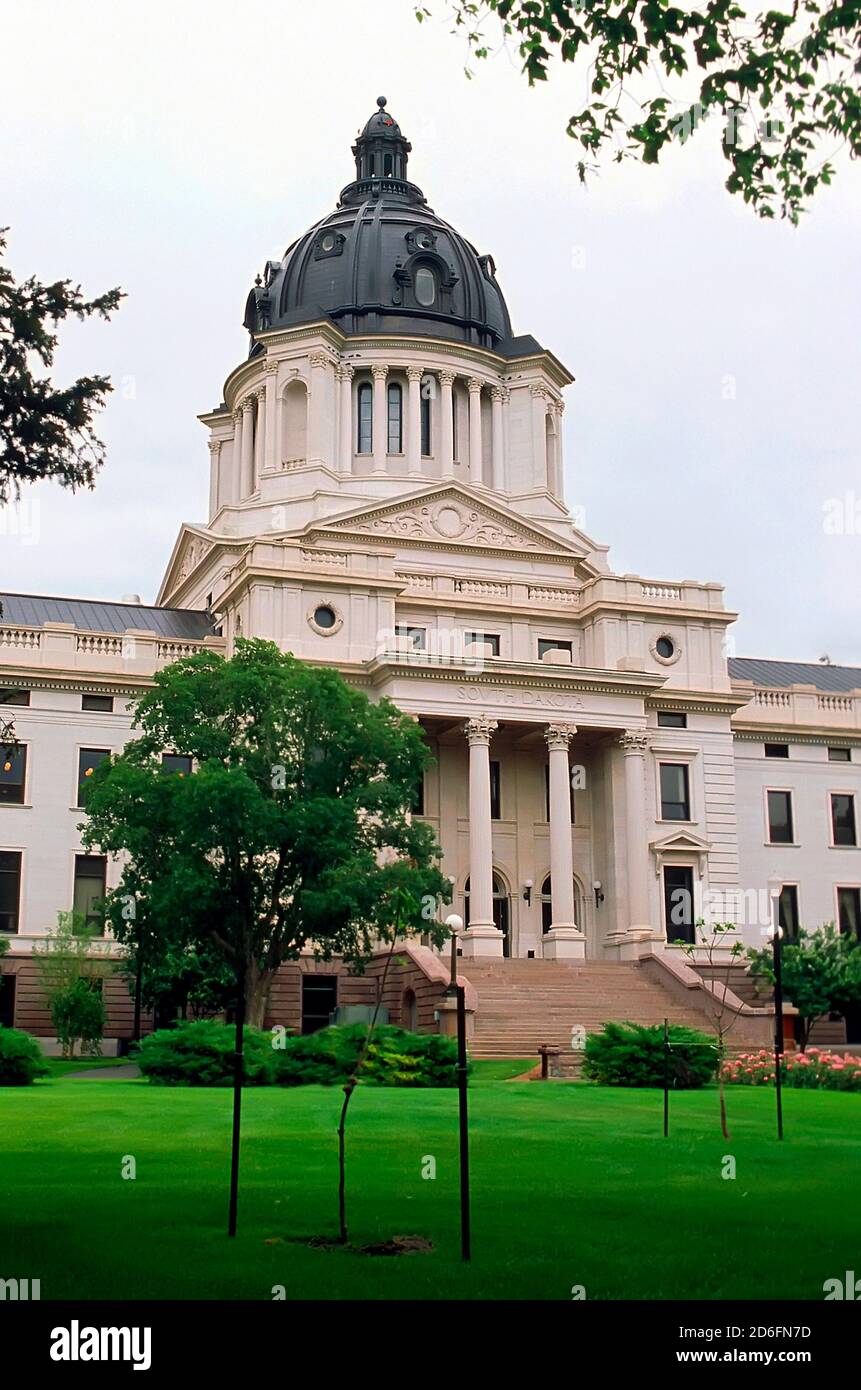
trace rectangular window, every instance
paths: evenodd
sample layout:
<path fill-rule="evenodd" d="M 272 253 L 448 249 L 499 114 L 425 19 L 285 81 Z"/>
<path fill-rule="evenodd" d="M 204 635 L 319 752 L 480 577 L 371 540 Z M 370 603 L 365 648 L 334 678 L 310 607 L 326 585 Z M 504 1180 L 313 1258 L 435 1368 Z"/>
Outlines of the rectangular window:
<path fill-rule="evenodd" d="M 95 769 L 110 756 L 109 751 L 100 749 L 80 749 L 79 754 L 78 779 L 78 797 L 76 805 L 82 808 L 86 806 L 86 797 Z"/>
<path fill-rule="evenodd" d="M 550 818 L 550 772 L 549 763 L 544 763 L 545 785 L 545 819 L 549 824 Z M 570 787 L 570 813 L 572 826 L 576 820 L 575 813 L 575 796 L 573 782 Z"/>
<path fill-rule="evenodd" d="M 303 1035 L 308 1035 L 328 1026 L 333 1020 L 332 1016 L 337 1008 L 338 986 L 338 977 L 334 975 L 326 975 L 309 972 L 302 975 L 302 1019 L 301 1030 Z"/>
<path fill-rule="evenodd" d="M 794 835 L 791 792 L 783 790 L 767 790 L 768 839 L 771 844 L 793 844 Z"/>
<path fill-rule="evenodd" d="M 538 659 L 542 660 L 547 652 L 554 651 L 562 651 L 566 652 L 573 657 L 573 648 L 571 642 L 562 640 L 539 639 L 538 644 Z"/>
<path fill-rule="evenodd" d="M 357 450 L 358 454 L 371 454 L 373 449 L 373 393 L 371 385 L 366 382 L 358 386 L 357 397 L 357 421 L 358 425 Z"/>
<path fill-rule="evenodd" d="M 497 761 L 490 761 L 490 785 L 491 817 L 494 821 L 501 819 L 501 764 Z"/>
<path fill-rule="evenodd" d="M 0 689 L 0 705 L 12 705 L 18 707 L 30 707 L 31 693 L 29 690 L 14 689 Z"/>
<path fill-rule="evenodd" d="M 691 867 L 666 865 L 663 872 L 665 922 L 667 941 L 693 944 L 695 939 L 694 894 L 693 871 Z"/>
<path fill-rule="evenodd" d="M 781 758 L 785 759 L 789 758 L 789 748 L 788 744 L 782 743 L 765 743 L 764 748 L 765 757 L 770 758 Z"/>
<path fill-rule="evenodd" d="M 432 452 L 431 441 L 431 396 L 425 394 L 423 388 L 421 399 L 421 454 L 426 457 L 430 456 Z"/>
<path fill-rule="evenodd" d="M 0 932 L 17 933 L 19 929 L 21 874 L 22 856 L 20 852 L 0 851 Z"/>
<path fill-rule="evenodd" d="M 783 931 L 785 942 L 794 942 L 798 941 L 799 923 L 798 889 L 796 885 L 783 885 L 778 900 L 778 922 Z"/>
<path fill-rule="evenodd" d="M 851 762 L 851 749 L 848 747 L 839 747 L 833 746 L 828 748 L 828 760 L 834 762 Z"/>
<path fill-rule="evenodd" d="M 27 746 L 19 744 L 4 751 L 0 749 L 0 804 L 24 804 L 27 760 Z"/>
<path fill-rule="evenodd" d="M 387 398 L 387 427 L 388 431 L 387 444 L 388 454 L 398 454 L 402 452 L 402 391 L 400 385 L 393 384 L 388 387 Z"/>
<path fill-rule="evenodd" d="M 861 888 L 855 887 L 837 887 L 838 923 L 840 932 L 861 941 Z"/>
<path fill-rule="evenodd" d="M 500 636 L 496 634 L 480 632 L 466 632 L 464 635 L 465 644 L 467 647 L 475 642 L 477 644 L 481 643 L 489 645 L 492 649 L 491 654 L 497 658 L 500 654 Z"/>
<path fill-rule="evenodd" d="M 426 649 L 426 630 L 423 628 L 398 624 L 395 629 L 395 634 L 398 639 L 407 639 L 410 645 L 414 650 L 423 651 Z"/>
<path fill-rule="evenodd" d="M 98 932 L 103 931 L 103 924 L 99 914 L 99 910 L 104 899 L 106 890 L 106 857 L 98 855 L 79 855 L 75 856 L 73 911 L 76 916 L 82 917 L 87 927 Z"/>
<path fill-rule="evenodd" d="M 658 711 L 657 716 L 657 723 L 658 727 L 669 728 L 678 728 L 683 729 L 687 728 L 687 716 L 685 712 L 667 711 Z"/>
<path fill-rule="evenodd" d="M 190 776 L 192 772 L 192 757 L 188 755 L 183 755 L 172 753 L 164 753 L 162 757 L 161 769 L 164 774 L 175 774 L 181 777 Z"/>
<path fill-rule="evenodd" d="M 830 797 L 833 844 L 837 846 L 857 846 L 857 841 L 854 798 L 853 794 L 832 793 Z"/>
<path fill-rule="evenodd" d="M 14 1028 L 15 1014 L 16 976 L 10 973 L 0 976 L 0 1027 Z"/>
<path fill-rule="evenodd" d="M 114 702 L 112 696 L 92 694 L 82 694 L 81 707 L 83 711 L 109 712 L 113 712 Z"/>
<path fill-rule="evenodd" d="M 664 820 L 690 820 L 689 771 L 687 764 L 661 763 L 660 769 L 661 815 Z"/>

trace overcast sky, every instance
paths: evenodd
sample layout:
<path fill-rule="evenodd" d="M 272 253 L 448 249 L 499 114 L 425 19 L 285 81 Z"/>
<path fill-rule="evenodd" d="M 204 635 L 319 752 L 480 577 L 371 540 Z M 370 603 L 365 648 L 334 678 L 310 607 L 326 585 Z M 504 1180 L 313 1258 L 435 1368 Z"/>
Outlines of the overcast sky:
<path fill-rule="evenodd" d="M 120 3 L 116 0 L 0 0 L 4 56 L 0 104 L 0 225 L 11 225 L 9 259 L 16 276 L 73 277 L 92 295 L 119 283 L 129 296 L 112 323 L 65 327 L 56 377 L 104 371 L 117 388 L 99 425 L 109 454 L 95 491 L 71 496 L 48 486 L 29 490 L 16 527 L 0 514 L 0 586 L 8 590 L 153 600 L 181 522 L 205 519 L 209 458 L 197 413 L 217 405 L 225 377 L 248 349 L 240 318 L 253 275 L 334 204 L 354 170 L 349 146 L 382 92 L 413 146 L 409 169 L 433 208 L 495 259 L 516 332 L 531 332 L 574 372 L 564 421 L 568 504 L 584 507 L 588 534 L 609 546 L 613 569 L 663 580 L 718 580 L 740 618 L 734 633 L 736 654 L 861 663 L 861 489 L 858 412 L 860 179 L 850 167 L 818 197 L 802 230 L 762 222 L 723 190 L 724 168 L 709 128 L 658 168 L 611 167 L 584 192 L 576 181 L 575 147 L 563 131 L 577 97 L 568 72 L 532 92 L 504 50 L 466 81 L 464 41 L 443 18 L 418 26 L 410 0 L 309 5 L 290 0 Z"/>

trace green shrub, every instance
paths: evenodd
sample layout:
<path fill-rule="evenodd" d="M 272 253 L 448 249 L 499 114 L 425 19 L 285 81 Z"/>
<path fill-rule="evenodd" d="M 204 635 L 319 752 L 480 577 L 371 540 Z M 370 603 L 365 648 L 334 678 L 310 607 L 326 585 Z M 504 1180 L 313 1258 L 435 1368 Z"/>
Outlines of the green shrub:
<path fill-rule="evenodd" d="M 389 1025 L 380 1025 L 375 1031 L 359 1077 L 361 1083 L 389 1086 L 434 1087 L 454 1085 L 457 1050 L 453 1039 L 436 1035 L 417 1034 Z M 276 1079 L 281 1085 L 336 1084 L 345 1082 L 355 1066 L 367 1032 L 365 1024 L 331 1027 L 304 1037 L 287 1037 L 284 1048 L 275 1050 Z"/>
<path fill-rule="evenodd" d="M 648 1026 L 611 1022 L 605 1025 L 603 1032 L 591 1034 L 587 1039 L 583 1069 L 584 1076 L 601 1084 L 631 1087 L 662 1087 L 664 1083 L 664 1030 L 662 1025 Z M 668 1069 L 670 1082 L 674 1089 L 692 1089 L 701 1087 L 713 1077 L 716 1071 L 717 1055 L 714 1038 L 697 1030 L 672 1024 L 669 1029 L 670 1050 Z"/>
<path fill-rule="evenodd" d="M 49 1068 L 45 1062 L 38 1043 L 35 1038 L 23 1031 L 0 1026 L 0 1086 L 29 1085 L 38 1077 L 49 1073 Z"/>
<path fill-rule="evenodd" d="M 353 1072 L 367 1033 L 365 1024 L 327 1028 L 306 1036 L 286 1036 L 283 1046 L 273 1046 L 273 1034 L 246 1027 L 244 1034 L 244 1085 L 342 1085 Z M 138 1057 L 143 1075 L 158 1085 L 229 1086 L 233 1081 L 234 1027 L 213 1021 L 196 1021 L 154 1033 L 141 1042 Z M 456 1042 L 448 1037 L 414 1034 L 386 1024 L 376 1029 L 360 1074 L 362 1084 L 421 1087 L 455 1085 Z"/>
<path fill-rule="evenodd" d="M 155 1084 L 210 1087 L 228 1086 L 233 1084 L 235 1030 L 233 1026 L 210 1020 L 187 1022 L 176 1027 L 155 1032 L 141 1042 L 137 1059 L 144 1075 Z M 244 1030 L 244 1085 L 272 1084 L 274 1077 L 272 1042 L 270 1034 L 246 1026 Z"/>

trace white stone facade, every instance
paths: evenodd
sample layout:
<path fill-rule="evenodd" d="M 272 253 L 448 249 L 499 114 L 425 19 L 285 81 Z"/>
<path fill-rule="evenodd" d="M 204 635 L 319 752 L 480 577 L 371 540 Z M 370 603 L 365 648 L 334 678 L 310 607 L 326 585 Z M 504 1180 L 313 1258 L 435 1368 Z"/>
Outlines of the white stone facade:
<path fill-rule="evenodd" d="M 693 891 L 692 916 L 734 921 L 751 945 L 760 941 L 770 876 L 797 887 L 801 922 L 812 927 L 853 909 L 845 890 L 861 891 L 861 849 L 833 842 L 829 794 L 861 794 L 861 680 L 836 695 L 811 684 L 731 679 L 724 649 L 734 615 L 724 608 L 721 585 L 612 574 L 605 547 L 582 533 L 564 505 L 561 425 L 571 376 L 552 354 L 535 347 L 519 358 L 429 335 L 344 334 L 331 319 L 256 334 L 257 351 L 226 380 L 223 407 L 200 417 L 210 437 L 210 513 L 205 522 L 182 526 L 156 602 L 162 610 L 209 610 L 215 635 L 185 639 L 132 620 L 123 631 L 100 631 L 97 620 L 29 623 L 0 618 L 0 688 L 29 692 L 29 705 L 0 705 L 27 751 L 22 795 L 0 791 L 0 867 L 8 866 L 0 909 L 14 917 L 13 955 L 26 954 L 71 903 L 81 814 L 76 807 L 79 751 L 120 748 L 131 734 L 126 703 L 160 665 L 205 642 L 229 654 L 237 635 L 265 637 L 306 660 L 334 665 L 374 699 L 386 695 L 421 721 L 437 761 L 426 777 L 423 812 L 438 834 L 455 910 L 468 917 L 464 953 L 566 958 L 632 959 L 681 934 L 666 918 L 668 893 Z M 793 840 L 779 846 L 767 842 L 767 789 L 793 791 Z M 81 710 L 84 694 L 113 697 L 113 713 Z M 764 743 L 789 743 L 789 758 L 765 758 Z M 18 859 L 17 906 L 10 897 L 15 855 Z M 830 761 L 828 747 L 849 751 Z"/>

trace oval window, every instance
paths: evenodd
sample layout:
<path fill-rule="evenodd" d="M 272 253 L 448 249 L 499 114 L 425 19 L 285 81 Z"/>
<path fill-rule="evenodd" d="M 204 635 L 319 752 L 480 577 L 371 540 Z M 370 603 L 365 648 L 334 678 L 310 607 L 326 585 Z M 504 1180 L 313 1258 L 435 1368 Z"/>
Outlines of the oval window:
<path fill-rule="evenodd" d="M 421 267 L 416 271 L 415 280 L 415 296 L 418 303 L 426 307 L 433 305 L 436 298 L 436 280 L 432 271 L 426 267 Z"/>
<path fill-rule="evenodd" d="M 668 659 L 672 658 L 675 652 L 675 645 L 671 638 L 663 636 L 657 640 L 655 649 L 659 656 L 664 659 Z"/>
<path fill-rule="evenodd" d="M 325 604 L 317 607 L 314 613 L 314 621 L 317 627 L 326 630 L 331 629 L 336 624 L 336 615 L 333 609 Z"/>
<path fill-rule="evenodd" d="M 335 248 L 335 236 L 331 233 L 326 233 L 322 239 L 321 244 L 321 250 L 328 252 Z"/>

